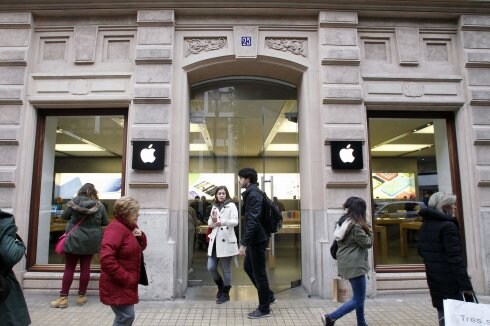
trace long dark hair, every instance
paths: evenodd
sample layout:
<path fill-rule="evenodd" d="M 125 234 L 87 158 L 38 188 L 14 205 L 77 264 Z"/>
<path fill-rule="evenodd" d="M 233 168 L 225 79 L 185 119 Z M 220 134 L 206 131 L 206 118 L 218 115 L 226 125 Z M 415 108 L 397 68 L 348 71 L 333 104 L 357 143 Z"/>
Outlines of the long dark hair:
<path fill-rule="evenodd" d="M 343 205 L 343 209 L 345 210 L 345 209 L 349 210 L 352 204 L 355 199 L 360 198 L 358 197 L 352 196 L 348 198 Z"/>
<path fill-rule="evenodd" d="M 353 197 L 349 208 L 348 215 L 351 221 L 360 225 L 366 233 L 368 233 L 370 229 L 366 219 L 366 202 L 361 198 L 357 197 Z"/>
<path fill-rule="evenodd" d="M 229 192 L 226 186 L 220 186 L 216 188 L 215 193 L 214 203 L 219 205 L 220 203 L 217 198 L 217 195 L 220 190 L 224 190 L 226 194 L 225 203 L 227 200 L 231 200 L 231 198 L 229 194 Z"/>

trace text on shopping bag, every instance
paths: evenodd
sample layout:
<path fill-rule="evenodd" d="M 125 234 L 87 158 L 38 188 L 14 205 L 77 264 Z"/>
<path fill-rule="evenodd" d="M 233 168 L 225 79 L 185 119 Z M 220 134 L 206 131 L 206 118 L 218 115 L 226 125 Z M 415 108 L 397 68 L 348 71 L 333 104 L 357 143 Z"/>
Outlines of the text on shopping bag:
<path fill-rule="evenodd" d="M 470 302 L 459 301 L 457 300 L 447 299 L 443 301 L 444 309 L 444 317 L 446 326 L 455 326 L 478 325 L 490 325 L 490 305 L 482 304 L 478 304 Z"/>

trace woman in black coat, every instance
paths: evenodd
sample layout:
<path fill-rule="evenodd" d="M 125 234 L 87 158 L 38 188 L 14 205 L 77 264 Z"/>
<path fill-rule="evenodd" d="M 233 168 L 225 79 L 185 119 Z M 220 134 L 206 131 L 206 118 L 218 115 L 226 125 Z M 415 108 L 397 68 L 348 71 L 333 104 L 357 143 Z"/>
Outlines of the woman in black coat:
<path fill-rule="evenodd" d="M 419 214 L 423 219 L 423 223 L 419 232 L 418 252 L 423 259 L 425 265 L 427 281 L 431 295 L 433 306 L 438 310 L 439 325 L 444 325 L 443 299 L 454 299 L 461 300 L 461 293 L 471 294 L 473 290 L 462 253 L 460 234 L 458 222 L 454 216 L 455 211 L 456 195 L 437 192 L 430 197 L 428 204 L 428 208 L 420 210 Z"/>

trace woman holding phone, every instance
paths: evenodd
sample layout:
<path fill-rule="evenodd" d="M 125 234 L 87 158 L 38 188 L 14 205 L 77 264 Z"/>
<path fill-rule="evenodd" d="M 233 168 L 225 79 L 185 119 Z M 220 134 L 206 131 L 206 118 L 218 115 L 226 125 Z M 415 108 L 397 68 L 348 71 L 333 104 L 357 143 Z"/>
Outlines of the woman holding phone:
<path fill-rule="evenodd" d="M 208 225 L 213 229 L 209 236 L 208 257 L 207 268 L 218 288 L 216 299 L 216 304 L 221 304 L 230 300 L 229 293 L 231 286 L 231 265 L 232 257 L 238 254 L 237 238 L 235 234 L 234 227 L 238 225 L 238 211 L 230 196 L 226 186 L 220 186 L 216 188 L 214 201 L 208 221 Z M 218 271 L 218 261 L 221 261 L 223 273 L 223 278 Z"/>

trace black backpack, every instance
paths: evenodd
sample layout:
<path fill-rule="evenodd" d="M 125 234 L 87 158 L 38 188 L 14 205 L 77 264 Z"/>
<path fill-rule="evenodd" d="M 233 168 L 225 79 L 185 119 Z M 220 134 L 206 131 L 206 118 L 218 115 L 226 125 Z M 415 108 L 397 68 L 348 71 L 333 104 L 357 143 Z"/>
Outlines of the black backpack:
<path fill-rule="evenodd" d="M 267 234 L 276 233 L 282 228 L 283 220 L 282 214 L 280 210 L 276 204 L 269 198 L 265 192 L 260 191 L 264 199 L 264 203 L 263 212 L 261 223 L 262 226 L 265 230 Z"/>

